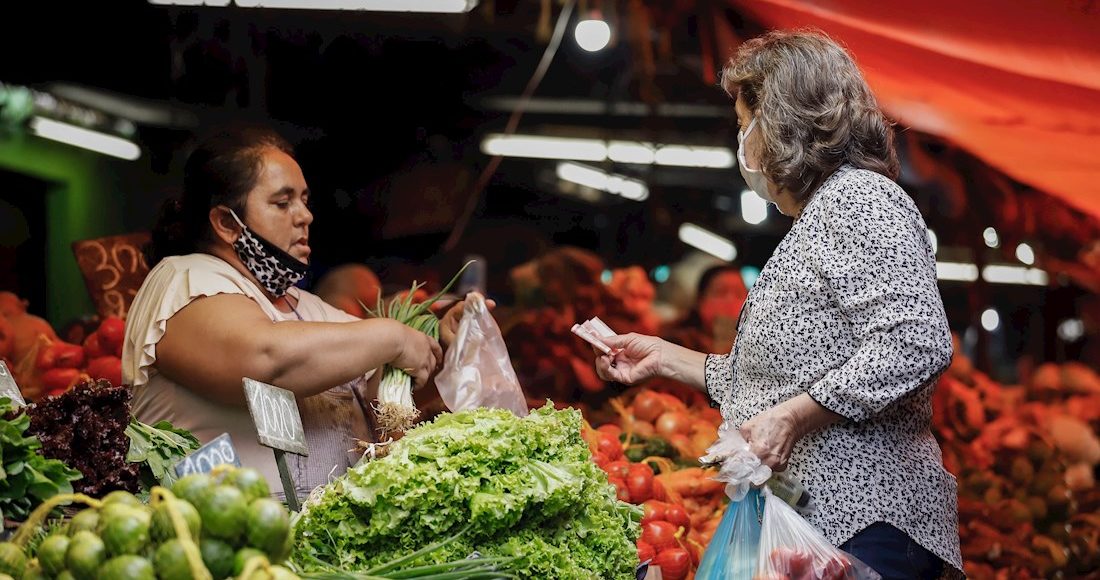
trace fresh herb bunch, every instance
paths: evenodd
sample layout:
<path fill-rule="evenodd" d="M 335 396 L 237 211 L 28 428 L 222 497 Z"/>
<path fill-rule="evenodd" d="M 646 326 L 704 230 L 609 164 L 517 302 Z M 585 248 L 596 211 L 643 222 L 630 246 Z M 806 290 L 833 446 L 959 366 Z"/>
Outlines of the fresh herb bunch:
<path fill-rule="evenodd" d="M 27 435 L 31 420 L 26 414 L 13 409 L 11 398 L 3 397 L 0 401 L 0 414 L 5 418 L 0 420 L 0 453 L 2 460 L 0 471 L 0 510 L 5 518 L 20 521 L 24 520 L 34 508 L 50 497 L 64 493 L 71 493 L 73 489 L 72 482 L 81 478 L 80 472 L 70 468 L 60 461 L 46 458 L 39 454 L 42 445 L 38 438 Z"/>

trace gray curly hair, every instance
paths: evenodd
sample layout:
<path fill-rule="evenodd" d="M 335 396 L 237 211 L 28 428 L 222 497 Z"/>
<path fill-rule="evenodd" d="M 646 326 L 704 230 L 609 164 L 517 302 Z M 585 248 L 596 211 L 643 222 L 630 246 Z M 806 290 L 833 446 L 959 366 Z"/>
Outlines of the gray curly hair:
<path fill-rule="evenodd" d="M 762 135 L 761 166 L 766 176 L 782 189 L 792 192 L 798 200 L 803 200 L 843 163 L 877 172 L 895 181 L 899 171 L 892 124 L 885 117 L 857 65 L 847 51 L 824 33 L 816 30 L 773 31 L 744 43 L 722 72 L 721 85 L 731 97 L 741 96 L 750 111 L 758 116 L 757 129 Z"/>

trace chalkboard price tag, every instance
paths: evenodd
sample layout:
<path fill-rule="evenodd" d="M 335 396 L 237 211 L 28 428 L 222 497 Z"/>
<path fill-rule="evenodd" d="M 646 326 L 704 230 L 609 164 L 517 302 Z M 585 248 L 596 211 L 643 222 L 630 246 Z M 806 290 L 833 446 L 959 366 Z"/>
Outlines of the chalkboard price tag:
<path fill-rule="evenodd" d="M 250 413 L 256 426 L 259 442 L 267 447 L 304 456 L 308 456 L 308 448 L 305 438 L 304 429 L 294 394 L 290 391 L 244 377 L 243 384 Z"/>
<path fill-rule="evenodd" d="M 7 397 L 11 399 L 14 406 L 26 406 L 25 401 L 17 385 L 11 372 L 3 361 L 0 361 L 0 397 Z"/>
<path fill-rule="evenodd" d="M 192 453 L 176 465 L 175 470 L 178 477 L 183 477 L 187 475 L 198 473 L 209 473 L 214 467 L 224 464 L 228 464 L 238 467 L 242 467 L 239 458 L 228 433 L 224 433 Z"/>

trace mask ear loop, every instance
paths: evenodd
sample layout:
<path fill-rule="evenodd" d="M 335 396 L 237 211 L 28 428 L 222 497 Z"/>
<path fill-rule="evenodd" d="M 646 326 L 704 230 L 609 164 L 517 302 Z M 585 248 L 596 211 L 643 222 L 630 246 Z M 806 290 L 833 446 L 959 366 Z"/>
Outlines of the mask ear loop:
<path fill-rule="evenodd" d="M 237 215 L 233 209 L 229 208 L 226 208 L 230 211 L 229 212 L 238 225 L 243 229 L 247 229 L 245 225 Z"/>
<path fill-rule="evenodd" d="M 737 155 L 742 167 L 746 170 L 753 173 L 760 172 L 762 169 L 757 169 L 749 168 L 745 156 L 745 141 L 757 123 L 758 117 L 754 116 L 749 125 L 740 136 L 738 146 L 739 144 Z"/>

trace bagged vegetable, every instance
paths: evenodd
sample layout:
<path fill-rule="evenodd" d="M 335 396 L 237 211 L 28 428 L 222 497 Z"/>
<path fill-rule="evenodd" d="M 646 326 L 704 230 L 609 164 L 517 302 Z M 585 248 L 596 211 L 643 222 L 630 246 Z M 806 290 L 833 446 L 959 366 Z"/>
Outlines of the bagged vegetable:
<path fill-rule="evenodd" d="M 436 384 L 443 401 L 452 412 L 482 408 L 498 408 L 512 411 L 516 416 L 523 417 L 527 415 L 526 399 L 520 386 L 499 328 L 490 313 L 482 295 L 472 292 L 466 299 L 463 314 L 454 342 L 446 353 L 444 366 L 436 378 Z"/>
<path fill-rule="evenodd" d="M 756 577 L 762 580 L 879 580 L 881 576 L 861 561 L 831 545 L 827 539 L 785 502 L 774 495 L 769 489 L 765 488 L 763 492 L 765 499 L 764 515 L 760 534 L 759 555 Z"/>
<path fill-rule="evenodd" d="M 752 489 L 738 501 L 732 501 L 727 507 L 722 519 L 701 560 L 695 576 L 695 580 L 753 580 L 757 566 L 761 531 L 761 517 L 763 510 L 763 499 L 759 489 Z"/>

